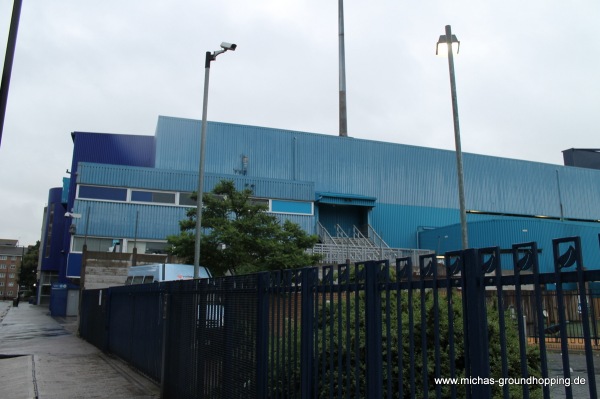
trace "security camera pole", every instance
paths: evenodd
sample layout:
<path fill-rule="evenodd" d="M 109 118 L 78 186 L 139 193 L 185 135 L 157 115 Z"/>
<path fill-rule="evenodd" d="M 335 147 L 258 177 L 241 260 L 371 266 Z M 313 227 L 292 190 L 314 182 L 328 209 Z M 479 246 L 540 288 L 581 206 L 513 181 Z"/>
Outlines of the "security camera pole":
<path fill-rule="evenodd" d="M 208 94 L 210 67 L 210 63 L 215 60 L 217 56 L 229 50 L 234 51 L 238 45 L 235 44 L 223 42 L 220 50 L 212 52 L 206 52 L 205 69 L 205 78 L 203 100 L 203 107 L 201 131 L 200 156 L 199 163 L 199 170 L 197 196 L 197 213 L 195 235 L 194 271 L 194 279 L 199 278 L 200 254 L 200 247 L 202 212 L 203 202 L 202 197 L 204 181 L 204 170 L 205 148 L 206 137 L 207 115 Z"/>

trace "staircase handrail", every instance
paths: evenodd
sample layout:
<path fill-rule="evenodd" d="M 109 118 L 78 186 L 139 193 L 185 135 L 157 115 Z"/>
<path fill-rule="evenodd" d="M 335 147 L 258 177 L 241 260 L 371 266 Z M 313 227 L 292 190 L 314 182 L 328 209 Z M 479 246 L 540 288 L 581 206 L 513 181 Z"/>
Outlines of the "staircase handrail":
<path fill-rule="evenodd" d="M 368 234 L 369 237 L 376 247 L 390 248 L 389 246 L 383 239 L 370 224 L 367 224 Z"/>
<path fill-rule="evenodd" d="M 364 235 L 359 228 L 357 228 L 354 224 L 353 226 L 353 237 L 360 240 L 364 243 L 371 247 L 376 247 L 375 243 L 369 238 Z"/>
<path fill-rule="evenodd" d="M 318 221 L 317 222 L 317 234 L 321 239 L 322 243 L 337 245 L 335 241 L 327 229 Z"/>

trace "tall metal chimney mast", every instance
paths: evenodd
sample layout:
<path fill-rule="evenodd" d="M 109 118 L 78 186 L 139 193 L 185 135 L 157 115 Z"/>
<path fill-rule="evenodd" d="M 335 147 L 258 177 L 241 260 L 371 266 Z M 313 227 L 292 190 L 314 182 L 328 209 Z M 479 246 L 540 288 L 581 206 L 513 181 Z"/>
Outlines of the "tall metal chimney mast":
<path fill-rule="evenodd" d="M 344 29 L 343 4 L 343 0 L 339 0 L 338 13 L 339 39 L 339 136 L 344 137 L 348 137 L 347 128 L 347 118 L 346 95 L 345 59 Z"/>

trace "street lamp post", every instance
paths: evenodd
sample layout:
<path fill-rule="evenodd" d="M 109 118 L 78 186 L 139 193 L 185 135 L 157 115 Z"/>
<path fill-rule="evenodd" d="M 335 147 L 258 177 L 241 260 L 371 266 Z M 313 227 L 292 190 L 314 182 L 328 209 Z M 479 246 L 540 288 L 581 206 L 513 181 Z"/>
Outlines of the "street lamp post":
<path fill-rule="evenodd" d="M 458 55 L 460 44 L 456 36 L 451 34 L 451 25 L 445 26 L 445 35 L 441 35 L 437 43 L 436 54 L 438 54 L 439 44 L 447 44 L 447 53 L 448 57 L 452 104 L 455 142 L 458 183 L 461 230 L 462 249 L 468 249 L 468 239 L 465 202 L 463 166 L 460 133 L 457 99 L 455 76 L 453 57 L 453 50 L 454 44 Z"/>
<path fill-rule="evenodd" d="M 203 106 L 201 132 L 199 170 L 197 196 L 196 207 L 197 205 L 197 211 L 195 235 L 194 272 L 194 279 L 199 278 L 200 254 L 200 246 L 202 214 L 202 210 L 203 202 L 202 197 L 204 181 L 204 165 L 205 149 L 206 135 L 208 94 L 210 67 L 210 63 L 216 60 L 217 56 L 229 50 L 234 51 L 238 45 L 235 44 L 223 42 L 220 50 L 212 52 L 206 52 L 205 67 L 205 76 L 203 100 Z"/>

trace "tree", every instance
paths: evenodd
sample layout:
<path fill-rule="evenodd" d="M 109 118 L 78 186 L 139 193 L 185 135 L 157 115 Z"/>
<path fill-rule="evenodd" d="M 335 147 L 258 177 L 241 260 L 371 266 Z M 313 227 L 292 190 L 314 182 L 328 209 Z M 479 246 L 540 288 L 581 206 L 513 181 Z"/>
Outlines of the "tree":
<path fill-rule="evenodd" d="M 22 260 L 20 274 L 19 283 L 21 290 L 28 291 L 34 291 L 34 284 L 36 283 L 37 275 L 37 270 L 39 253 L 40 241 L 37 241 L 34 246 L 29 246 Z"/>
<path fill-rule="evenodd" d="M 233 181 L 223 180 L 209 193 L 203 195 L 201 250 L 200 263 L 211 271 L 215 275 L 221 275 L 229 271 L 235 274 L 303 267 L 316 264 L 320 259 L 320 255 L 308 254 L 306 250 L 313 247 L 318 239 L 316 235 L 309 235 L 296 224 L 288 220 L 282 222 L 275 216 L 268 213 L 265 205 L 253 202 L 251 189 L 237 190 Z M 191 207 L 185 220 L 180 221 L 180 235 L 168 237 L 169 251 L 189 263 L 193 263 L 195 235 L 196 209 Z"/>

